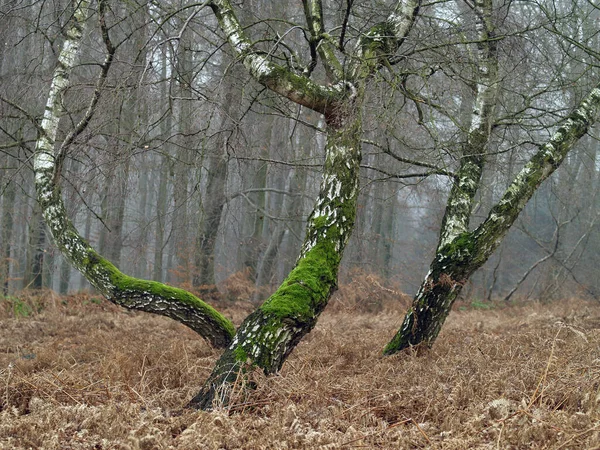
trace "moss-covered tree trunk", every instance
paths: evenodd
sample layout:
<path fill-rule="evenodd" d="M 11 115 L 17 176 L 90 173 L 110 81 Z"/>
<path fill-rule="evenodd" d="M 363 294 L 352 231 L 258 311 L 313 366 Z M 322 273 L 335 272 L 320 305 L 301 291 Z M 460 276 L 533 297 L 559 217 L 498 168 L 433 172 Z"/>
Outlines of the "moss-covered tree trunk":
<path fill-rule="evenodd" d="M 325 86 L 314 83 L 311 79 L 275 64 L 261 52 L 254 49 L 227 0 L 214 0 L 211 5 L 222 29 L 247 70 L 256 80 L 280 95 L 323 114 L 327 123 L 327 138 L 321 186 L 314 208 L 308 219 L 306 235 L 300 254 L 295 266 L 276 292 L 243 321 L 230 345 L 218 361 L 201 390 L 189 404 L 194 408 L 211 409 L 215 403 L 223 405 L 229 403 L 231 391 L 241 373 L 257 368 L 268 374 L 278 371 L 289 354 L 306 334 L 311 331 L 337 285 L 338 267 L 355 221 L 360 161 L 361 122 L 360 115 L 366 82 L 370 76 L 394 54 L 414 22 L 419 5 L 418 1 L 399 2 L 387 21 L 374 27 L 359 40 L 354 57 L 346 70 L 337 59 L 331 41 L 325 38 L 322 7 L 320 0 L 303 1 L 308 27 L 312 37 L 314 54 L 318 52 L 331 85 Z"/>
<path fill-rule="evenodd" d="M 537 188 L 558 168 L 575 144 L 598 119 L 600 107 L 600 84 L 578 105 L 548 142 L 540 148 L 514 179 L 499 202 L 492 208 L 485 221 L 473 231 L 465 231 L 446 243 L 440 248 L 422 285 L 398 332 L 384 350 L 388 355 L 409 347 L 420 345 L 432 346 L 447 316 L 454 301 L 471 274 L 485 263 L 498 246 Z"/>
<path fill-rule="evenodd" d="M 241 371 L 257 366 L 267 374 L 278 371 L 288 355 L 298 343 L 314 326 L 321 311 L 325 308 L 332 293 L 336 287 L 338 267 L 355 220 L 360 158 L 360 119 L 354 109 L 345 113 L 339 124 L 329 126 L 323 177 L 318 198 L 308 221 L 306 236 L 299 259 L 291 272 L 276 292 L 242 323 L 232 343 L 223 354 L 200 392 L 191 402 L 191 406 L 210 409 L 215 401 L 227 402 L 229 391 Z"/>
<path fill-rule="evenodd" d="M 80 236 L 67 215 L 59 184 L 61 163 L 65 156 L 65 149 L 85 127 L 93 115 L 99 95 L 95 94 L 82 120 L 62 145 L 57 146 L 55 140 L 63 108 L 62 94 L 67 86 L 69 76 L 74 67 L 83 32 L 87 21 L 89 2 L 83 1 L 78 3 L 65 39 L 52 80 L 43 120 L 41 125 L 42 133 L 36 144 L 34 167 L 37 195 L 44 219 L 58 247 L 66 259 L 87 278 L 89 282 L 111 301 L 127 308 L 140 310 L 168 316 L 190 327 L 216 346 L 224 347 L 229 344 L 234 333 L 234 328 L 231 322 L 205 303 L 188 292 L 155 282 L 133 278 L 122 273 L 114 265 L 99 254 Z M 101 28 L 109 51 L 98 82 L 98 91 L 107 75 L 114 50 L 109 42 L 103 14 L 104 4 L 101 0 L 99 7 Z"/>

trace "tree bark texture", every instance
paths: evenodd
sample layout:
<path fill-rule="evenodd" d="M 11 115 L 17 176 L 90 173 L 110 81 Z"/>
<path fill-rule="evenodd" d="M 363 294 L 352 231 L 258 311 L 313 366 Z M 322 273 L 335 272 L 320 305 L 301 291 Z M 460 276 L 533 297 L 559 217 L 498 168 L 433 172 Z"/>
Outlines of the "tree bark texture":
<path fill-rule="evenodd" d="M 337 284 L 339 263 L 355 222 L 360 160 L 361 125 L 360 114 L 366 81 L 395 52 L 414 22 L 419 5 L 418 1 L 401 1 L 385 23 L 376 26 L 362 37 L 358 44 L 357 54 L 347 75 L 339 71 L 342 67 L 331 49 L 321 50 L 321 56 L 331 82 L 327 87 L 316 84 L 307 77 L 298 75 L 273 63 L 262 53 L 256 51 L 240 25 L 228 0 L 214 0 L 211 5 L 222 29 L 230 43 L 253 78 L 270 89 L 294 102 L 323 114 L 327 122 L 327 140 L 321 186 L 314 208 L 308 220 L 304 243 L 295 266 L 276 292 L 243 321 L 232 342 L 215 365 L 212 373 L 199 392 L 191 401 L 189 406 L 204 409 L 211 409 L 217 404 L 225 405 L 229 402 L 231 391 L 239 376 L 258 367 L 267 375 L 278 371 L 287 357 L 299 342 L 314 326 Z M 306 0 L 305 11 L 311 33 L 316 42 L 323 40 L 322 6 L 319 0 Z"/>
<path fill-rule="evenodd" d="M 276 292 L 241 324 L 232 343 L 223 354 L 199 394 L 192 399 L 190 406 L 211 410 L 215 402 L 226 404 L 232 387 L 241 372 L 257 366 L 267 374 L 278 371 L 289 354 L 299 342 L 314 326 L 320 313 L 325 307 L 337 284 L 337 272 L 344 248 L 349 238 L 355 220 L 360 158 L 360 119 L 353 114 L 348 124 L 329 130 L 324 171 L 319 195 L 313 211 L 308 220 L 306 236 L 299 258 L 294 268 Z"/>

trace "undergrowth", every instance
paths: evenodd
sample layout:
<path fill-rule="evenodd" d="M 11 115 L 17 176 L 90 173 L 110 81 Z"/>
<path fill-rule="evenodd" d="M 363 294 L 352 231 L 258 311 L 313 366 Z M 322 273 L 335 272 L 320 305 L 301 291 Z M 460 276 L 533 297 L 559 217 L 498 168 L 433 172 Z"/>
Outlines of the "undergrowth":
<path fill-rule="evenodd" d="M 464 301 L 452 314 L 433 349 L 420 356 L 409 351 L 392 357 L 382 357 L 380 351 L 399 325 L 408 300 L 399 290 L 367 276 L 342 286 L 316 327 L 299 345 L 276 377 L 253 374 L 258 387 L 247 396 L 234 395 L 238 402 L 210 413 L 181 409 L 205 380 L 219 354 L 189 329 L 166 318 L 124 311 L 97 297 L 83 295 L 62 297 L 49 292 L 14 297 L 29 307 L 23 315 L 12 300 L 0 300 L 0 449 L 329 449 L 375 448 L 388 449 L 440 448 L 447 449 L 591 449 L 600 446 L 600 305 L 573 300 L 545 305 L 534 303 L 510 306 L 497 304 L 488 309 Z M 238 324 L 251 308 L 246 304 L 227 303 L 220 309 Z"/>

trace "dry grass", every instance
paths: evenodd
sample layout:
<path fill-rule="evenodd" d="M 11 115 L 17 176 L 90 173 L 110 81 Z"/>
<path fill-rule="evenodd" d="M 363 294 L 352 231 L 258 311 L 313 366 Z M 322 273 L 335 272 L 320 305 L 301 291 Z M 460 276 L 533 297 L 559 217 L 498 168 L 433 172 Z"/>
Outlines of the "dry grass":
<path fill-rule="evenodd" d="M 37 298 L 22 296 L 21 301 L 31 306 L 27 317 L 15 317 L 14 305 L 0 307 L 0 449 L 339 449 L 365 448 L 520 449 L 600 449 L 600 305 L 573 300 L 549 305 L 534 304 L 484 310 L 462 307 L 453 313 L 434 348 L 420 357 L 409 353 L 382 358 L 379 352 L 401 322 L 403 307 L 392 308 L 388 297 L 379 308 L 359 308 L 364 302 L 338 298 L 313 331 L 292 354 L 280 375 L 263 379 L 245 402 L 211 413 L 181 410 L 208 374 L 218 354 L 192 332 L 168 319 L 123 311 L 88 297 L 60 298 L 47 294 Z M 239 323 L 249 307 L 232 307 L 224 312 Z"/>

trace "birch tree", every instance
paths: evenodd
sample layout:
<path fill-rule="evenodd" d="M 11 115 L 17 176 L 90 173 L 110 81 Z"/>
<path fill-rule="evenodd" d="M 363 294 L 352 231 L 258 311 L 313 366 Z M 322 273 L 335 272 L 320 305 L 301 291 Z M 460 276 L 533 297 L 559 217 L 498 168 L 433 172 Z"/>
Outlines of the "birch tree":
<path fill-rule="evenodd" d="M 484 264 L 500 244 L 524 207 L 540 185 L 559 167 L 573 147 L 597 120 L 600 103 L 600 83 L 588 94 L 562 123 L 549 141 L 543 144 L 517 175 L 482 223 L 473 229 L 469 227 L 476 194 L 481 188 L 481 175 L 484 167 L 497 98 L 498 86 L 498 54 L 494 20 L 493 0 L 477 0 L 466 2 L 474 12 L 478 32 L 477 49 L 477 93 L 468 134 L 461 156 L 460 167 L 455 178 L 448 198 L 435 257 L 397 333 L 384 349 L 384 354 L 392 354 L 409 347 L 430 347 L 434 342 L 454 302 L 471 275 Z"/>
<path fill-rule="evenodd" d="M 243 322 L 233 337 L 231 323 L 201 300 L 184 291 L 155 282 L 136 279 L 124 274 L 94 250 L 79 234 L 66 215 L 60 188 L 60 169 L 69 145 L 87 125 L 96 108 L 99 93 L 115 53 L 104 18 L 105 3 L 100 1 L 98 16 L 107 54 L 98 79 L 96 91 L 81 121 L 60 145 L 55 141 L 63 106 L 62 97 L 75 64 L 78 50 L 90 14 L 89 1 L 77 2 L 54 74 L 34 158 L 36 189 L 44 218 L 61 252 L 92 284 L 110 300 L 126 307 L 166 315 L 186 324 L 217 346 L 228 345 L 201 391 L 191 402 L 191 406 L 210 409 L 215 401 L 227 403 L 232 385 L 240 374 L 257 367 L 269 374 L 277 371 L 302 337 L 312 329 L 336 287 L 338 267 L 355 220 L 360 161 L 361 109 L 368 80 L 396 51 L 408 34 L 416 18 L 419 2 L 412 0 L 397 3 L 388 19 L 361 35 L 353 55 L 343 64 L 335 47 L 324 28 L 323 9 L 320 1 L 304 1 L 312 60 L 303 70 L 277 64 L 254 46 L 227 0 L 218 0 L 209 3 L 224 34 L 241 62 L 255 80 L 288 100 L 318 112 L 325 116 L 327 139 L 321 185 L 313 211 L 308 219 L 305 240 L 295 266 L 278 290 Z M 327 84 L 318 83 L 309 78 L 318 59 L 323 64 L 327 77 Z"/>
<path fill-rule="evenodd" d="M 336 287 L 338 267 L 355 221 L 361 151 L 361 112 L 368 80 L 381 67 L 388 63 L 408 34 L 415 21 L 420 1 L 412 0 L 398 2 L 387 20 L 374 26 L 360 37 L 352 57 L 344 65 L 336 54 L 337 50 L 325 28 L 322 4 L 320 0 L 307 0 L 303 2 L 313 59 L 309 66 L 298 72 L 275 63 L 256 47 L 246 34 L 228 0 L 214 0 L 210 5 L 228 42 L 253 78 L 271 90 L 293 102 L 323 114 L 326 120 L 326 135 L 325 158 L 320 189 L 314 208 L 308 219 L 304 243 L 295 266 L 276 292 L 243 321 L 230 345 L 217 362 L 213 371 L 201 390 L 190 402 L 191 406 L 206 409 L 212 408 L 214 403 L 227 404 L 233 386 L 241 374 L 258 367 L 266 374 L 277 372 L 296 345 L 313 327 Z M 323 65 L 328 83 L 324 85 L 313 81 L 309 76 L 317 60 Z"/>
<path fill-rule="evenodd" d="M 277 372 L 302 338 L 312 330 L 336 288 L 339 265 L 356 220 L 364 113 L 367 94 L 375 76 L 394 70 L 401 73 L 405 56 L 398 57 L 419 15 L 420 0 L 394 0 L 388 14 L 380 14 L 381 19 L 367 21 L 360 31 L 350 24 L 353 2 L 349 2 L 340 22 L 329 27 L 321 0 L 302 0 L 303 26 L 292 26 L 285 34 L 300 32 L 308 45 L 302 54 L 296 46 L 285 46 L 279 34 L 272 41 L 252 34 L 252 28 L 240 22 L 230 0 L 213 0 L 188 7 L 200 9 L 209 5 L 222 36 L 240 64 L 255 82 L 286 101 L 319 114 L 324 125 L 324 162 L 317 196 L 307 222 L 303 244 L 294 266 L 278 289 L 235 329 L 232 323 L 202 300 L 188 292 L 153 281 L 138 279 L 125 274 L 84 240 L 67 215 L 61 192 L 61 170 L 70 148 L 92 120 L 116 50 L 106 23 L 106 1 L 99 0 L 95 12 L 89 1 L 72 2 L 74 12 L 64 32 L 64 42 L 53 75 L 33 160 L 37 197 L 46 223 L 62 255 L 111 301 L 124 307 L 168 316 L 192 328 L 214 346 L 225 349 L 189 406 L 206 409 L 229 403 L 233 386 L 255 369 L 268 375 Z M 384 351 L 390 354 L 412 345 L 432 345 L 458 293 L 471 274 L 489 258 L 537 188 L 559 166 L 578 139 L 584 135 L 597 118 L 600 86 L 592 91 L 523 168 L 485 220 L 472 230 L 470 225 L 485 165 L 498 101 L 499 77 L 495 11 L 492 0 L 465 1 L 475 19 L 477 36 L 469 46 L 475 70 L 475 98 L 457 168 L 455 173 L 425 162 L 428 173 L 451 177 L 452 185 L 442 223 L 436 255 L 400 330 Z M 99 70 L 96 87 L 87 105 L 61 141 L 57 141 L 59 125 L 65 125 L 65 94 L 71 73 L 77 70 L 77 56 L 84 34 L 92 32 L 92 24 L 97 22 L 106 57 Z M 166 211 L 167 164 L 163 165 L 156 210 Z M 215 203 L 211 232 L 215 232 L 222 207 L 221 199 Z M 221 165 L 214 186 L 207 185 L 207 190 L 218 189 L 225 166 Z M 420 100 L 405 93 L 416 109 L 422 123 Z M 156 262 L 163 262 L 162 250 L 156 252 Z M 188 191 L 180 173 L 181 192 Z M 157 264 L 156 279 L 162 275 L 162 267 Z M 214 253 L 214 241 L 205 248 Z M 402 222 L 402 216 L 388 222 Z M 157 223 L 157 236 L 163 231 Z M 412 161 L 398 156 L 400 162 Z M 350 46 L 348 34 L 354 35 Z M 206 273 L 213 271 L 207 263 Z"/>
<path fill-rule="evenodd" d="M 67 216 L 60 189 L 60 171 L 69 145 L 88 124 L 96 108 L 100 90 L 106 78 L 115 52 L 105 22 L 105 2 L 99 1 L 98 16 L 107 54 L 97 82 L 97 88 L 81 120 L 60 145 L 55 141 L 63 109 L 62 96 L 68 84 L 70 75 L 75 65 L 83 34 L 90 18 L 90 1 L 76 2 L 71 22 L 68 27 L 52 80 L 34 156 L 34 167 L 37 196 L 46 223 L 58 247 L 66 259 L 86 277 L 94 287 L 111 301 L 127 308 L 156 313 L 173 318 L 195 330 L 214 345 L 220 347 L 228 345 L 233 335 L 233 325 L 217 311 L 188 292 L 156 282 L 137 279 L 124 274 L 94 250 L 80 235 Z"/>

